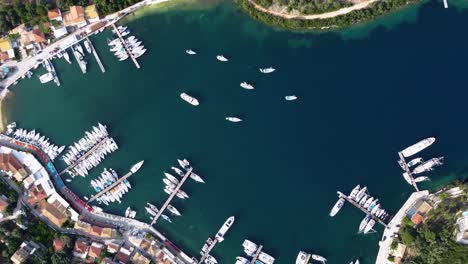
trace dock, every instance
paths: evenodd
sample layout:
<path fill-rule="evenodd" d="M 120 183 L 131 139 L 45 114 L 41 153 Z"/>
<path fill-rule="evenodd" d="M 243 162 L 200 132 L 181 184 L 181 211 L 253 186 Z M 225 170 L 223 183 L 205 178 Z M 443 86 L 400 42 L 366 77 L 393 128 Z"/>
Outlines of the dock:
<path fill-rule="evenodd" d="M 203 263 L 208 256 L 209 254 L 217 243 L 218 243 L 218 240 L 216 239 L 215 238 L 209 247 L 206 251 L 201 257 L 199 263 Z"/>
<path fill-rule="evenodd" d="M 263 247 L 263 245 L 259 245 L 259 246 L 250 263 L 256 263 L 257 260 L 260 254 Z"/>
<path fill-rule="evenodd" d="M 129 171 L 128 173 L 121 177 L 116 181 L 111 184 L 105 188 L 97 194 L 89 199 L 87 202 L 87 204 L 91 203 L 92 202 L 109 191 L 111 190 L 118 185 L 123 181 L 134 174 L 132 171 Z"/>
<path fill-rule="evenodd" d="M 338 191 L 337 194 L 338 192 L 339 197 L 344 199 L 359 209 L 368 216 L 370 216 L 370 217 L 384 226 L 387 227 L 387 224 L 384 222 L 379 218 L 372 214 L 367 210 L 360 205 L 355 201 L 342 193 Z"/>
<path fill-rule="evenodd" d="M 94 46 L 91 41 L 88 37 L 89 36 L 85 36 L 86 40 L 89 44 L 92 50 L 92 52 L 103 74 L 106 70 L 105 69 L 96 50 L 95 50 Z"/>
<path fill-rule="evenodd" d="M 400 158 L 401 163 L 404 165 L 404 169 L 407 174 L 408 172 L 409 177 L 411 181 L 411 185 L 414 187 L 417 192 L 419 192 L 419 189 L 415 181 L 414 180 L 412 173 L 408 166 L 402 153 L 400 152 L 398 152 L 398 154 Z"/>
<path fill-rule="evenodd" d="M 121 35 L 119 31 L 115 25 L 115 23 L 112 24 L 115 32 L 119 38 L 122 43 L 122 44 L 125 48 L 125 49 L 130 57 L 134 63 L 137 69 L 140 69 L 140 66 L 138 62 L 135 57 L 134 57 L 127 44 L 125 40 Z"/>
<path fill-rule="evenodd" d="M 102 140 L 89 150 L 82 156 L 76 160 L 73 164 L 70 165 L 58 174 L 60 176 L 66 172 L 67 171 L 75 167 L 90 155 L 98 148 L 104 144 L 109 138 L 108 137 L 104 137 Z"/>
<path fill-rule="evenodd" d="M 170 203 L 182 186 L 187 179 L 188 178 L 189 178 L 194 168 L 190 167 L 184 176 L 176 187 L 174 191 L 171 193 L 169 197 L 164 204 L 160 209 L 157 214 L 152 221 L 150 225 L 154 225 L 164 211 Z"/>

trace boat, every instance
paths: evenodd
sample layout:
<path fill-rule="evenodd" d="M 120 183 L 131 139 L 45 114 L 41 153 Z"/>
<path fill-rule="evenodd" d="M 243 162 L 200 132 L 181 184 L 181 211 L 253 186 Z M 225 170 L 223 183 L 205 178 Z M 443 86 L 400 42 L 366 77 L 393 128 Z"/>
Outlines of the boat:
<path fill-rule="evenodd" d="M 425 176 L 420 176 L 422 177 L 418 177 L 413 180 L 418 183 L 421 182 L 426 181 L 430 181 L 430 178 Z"/>
<path fill-rule="evenodd" d="M 375 215 L 378 211 L 380 208 L 380 204 L 377 204 L 372 208 L 371 213 L 371 214 Z"/>
<path fill-rule="evenodd" d="M 345 203 L 345 199 L 343 198 L 339 198 L 337 202 L 335 204 L 331 210 L 329 214 L 331 216 L 329 217 L 334 217 L 340 210 L 344 204 Z"/>
<path fill-rule="evenodd" d="M 368 223 L 371 218 L 368 214 L 361 222 L 359 226 L 359 228 L 358 232 L 361 233 L 363 232 Z"/>
<path fill-rule="evenodd" d="M 133 173 L 135 173 L 140 169 L 144 162 L 144 160 L 141 161 L 131 167 L 130 171 Z"/>
<path fill-rule="evenodd" d="M 208 264 L 215 264 L 219 263 L 217 261 L 213 256 L 209 255 L 208 255 L 205 260 L 205 263 Z"/>
<path fill-rule="evenodd" d="M 270 255 L 264 252 L 260 252 L 258 259 L 259 261 L 260 259 L 261 263 L 269 264 L 273 264 L 275 260 L 275 258 L 274 258 Z"/>
<path fill-rule="evenodd" d="M 402 174 L 404 178 L 406 182 L 407 181 L 408 184 L 412 185 L 412 180 L 410 175 L 406 172 L 402 173 Z"/>
<path fill-rule="evenodd" d="M 322 256 L 316 254 L 312 254 L 311 256 L 313 260 L 314 260 L 324 263 L 328 260 Z"/>
<path fill-rule="evenodd" d="M 173 183 L 177 185 L 179 184 L 179 182 L 177 178 L 172 175 L 168 173 L 164 172 L 165 175 L 167 179 L 168 179 Z"/>
<path fill-rule="evenodd" d="M 92 52 L 92 50 L 90 44 L 87 40 L 84 40 L 83 43 L 87 52 L 91 54 Z"/>
<path fill-rule="evenodd" d="M 243 121 L 243 120 L 237 117 L 225 117 L 226 120 L 230 122 L 234 122 L 234 123 Z"/>
<path fill-rule="evenodd" d="M 206 182 L 198 175 L 194 173 L 191 173 L 190 177 L 197 182 L 204 183 Z"/>
<path fill-rule="evenodd" d="M 80 54 L 84 56 L 84 51 L 81 45 L 79 44 L 81 43 L 76 43 L 75 48 Z"/>
<path fill-rule="evenodd" d="M 269 68 L 261 68 L 259 69 L 261 73 L 271 73 L 275 71 L 275 70 L 277 70 L 272 67 L 267 67 Z"/>
<path fill-rule="evenodd" d="M 147 203 L 147 204 L 153 211 L 158 212 L 159 212 L 159 209 L 154 205 L 148 202 Z"/>
<path fill-rule="evenodd" d="M 82 197 L 86 200 L 88 200 L 90 199 L 86 196 Z"/>
<path fill-rule="evenodd" d="M 171 188 L 175 188 L 176 185 L 170 180 L 166 178 L 163 178 L 163 181 L 165 185 L 171 187 Z"/>
<path fill-rule="evenodd" d="M 199 105 L 199 101 L 195 98 L 185 93 L 181 93 L 180 96 L 182 99 L 194 106 L 198 106 Z"/>
<path fill-rule="evenodd" d="M 184 175 L 184 173 L 179 168 L 175 167 L 171 167 L 171 169 L 173 169 L 179 176 L 183 177 Z"/>
<path fill-rule="evenodd" d="M 378 201 L 380 200 L 376 199 L 369 205 L 370 206 L 366 209 L 369 211 L 373 211 L 371 210 L 376 206 Z"/>
<path fill-rule="evenodd" d="M 413 171 L 414 174 L 418 174 L 426 171 L 430 171 L 433 170 L 433 167 L 443 165 L 443 163 L 442 161 L 444 157 L 439 157 L 437 158 L 433 158 L 416 167 Z"/>
<path fill-rule="evenodd" d="M 359 201 L 359 205 L 362 206 L 363 206 L 369 197 L 368 195 L 364 195 L 364 197 Z"/>
<path fill-rule="evenodd" d="M 358 194 L 360 187 L 360 185 L 357 185 L 351 192 L 349 196 L 350 199 L 354 199 L 354 197 Z"/>
<path fill-rule="evenodd" d="M 187 54 L 191 55 L 195 55 L 198 54 L 194 51 L 190 49 L 189 49 L 185 51 Z"/>
<path fill-rule="evenodd" d="M 375 224 L 375 220 L 374 219 L 370 219 L 370 220 L 365 227 L 363 233 L 366 234 L 370 232 Z"/>
<path fill-rule="evenodd" d="M 228 218 L 219 230 L 215 236 L 215 238 L 218 242 L 222 242 L 224 240 L 224 236 L 225 234 L 230 228 L 234 222 L 236 217 L 232 216 Z"/>
<path fill-rule="evenodd" d="M 177 159 L 178 162 L 181 167 L 187 170 L 188 169 L 190 168 L 190 164 L 184 159 L 184 160 Z"/>
<path fill-rule="evenodd" d="M 123 37 L 128 36 L 126 35 L 130 34 L 130 31 L 129 30 L 125 30 L 127 31 L 120 32 L 120 36 Z"/>
<path fill-rule="evenodd" d="M 71 179 L 67 179 L 64 181 L 68 182 L 72 182 L 72 180 Z"/>
<path fill-rule="evenodd" d="M 175 215 L 180 216 L 181 216 L 181 213 L 173 206 L 169 204 L 167 207 L 168 210 Z"/>
<path fill-rule="evenodd" d="M 285 96 L 285 100 L 290 101 L 297 100 L 298 97 L 294 95 L 287 95 L 289 96 Z"/>
<path fill-rule="evenodd" d="M 129 217 L 131 209 L 132 208 L 128 207 L 125 212 L 125 217 Z"/>
<path fill-rule="evenodd" d="M 423 159 L 419 157 L 420 158 L 418 158 L 413 159 L 406 164 L 408 165 L 406 166 L 411 167 L 420 163 L 423 162 Z"/>
<path fill-rule="evenodd" d="M 155 216 L 157 215 L 157 212 L 156 212 L 149 207 L 145 207 L 146 210 L 150 215 Z"/>
<path fill-rule="evenodd" d="M 121 32 L 125 31 L 127 28 L 127 26 L 118 26 L 117 28 L 118 32 Z M 112 33 L 116 34 L 117 32 L 116 30 L 112 30 Z"/>
<path fill-rule="evenodd" d="M 354 198 L 358 203 L 363 197 L 364 196 L 367 189 L 367 187 L 363 187 L 357 194 Z"/>
<path fill-rule="evenodd" d="M 40 82 L 42 83 L 46 83 L 52 81 L 54 79 L 54 75 L 52 73 L 48 72 L 49 73 L 44 74 L 39 77 Z"/>
<path fill-rule="evenodd" d="M 236 260 L 235 264 L 250 264 L 250 261 L 247 259 L 243 257 L 239 256 L 235 258 L 237 259 Z"/>
<path fill-rule="evenodd" d="M 430 137 L 422 140 L 406 148 L 400 152 L 404 157 L 409 157 L 423 150 L 428 147 L 434 143 L 436 139 L 434 137 Z"/>
<path fill-rule="evenodd" d="M 63 58 L 70 64 L 72 63 L 69 55 L 67 51 L 65 50 L 63 50 Z"/>
<path fill-rule="evenodd" d="M 247 89 L 254 89 L 254 87 L 250 84 L 246 82 L 242 82 L 240 85 L 242 88 Z"/>
<path fill-rule="evenodd" d="M 245 239 L 242 245 L 244 247 L 244 251 L 248 256 L 252 257 L 256 253 L 258 246 L 254 243 L 252 241 Z"/>
<path fill-rule="evenodd" d="M 167 215 L 161 214 L 161 216 L 162 218 L 170 223 L 172 223 L 172 221 Z"/>
<path fill-rule="evenodd" d="M 354 263 L 355 264 L 360 264 L 360 262 L 358 258 Z"/>
<path fill-rule="evenodd" d="M 216 58 L 220 61 L 224 62 L 228 61 L 228 59 L 222 55 L 217 55 Z"/>
<path fill-rule="evenodd" d="M 311 255 L 303 251 L 300 251 L 296 259 L 296 264 L 309 264 L 309 261 L 311 257 Z"/>
<path fill-rule="evenodd" d="M 143 49 L 136 51 L 132 51 L 133 56 L 136 58 L 137 58 L 143 55 L 147 50 L 148 49 Z"/>

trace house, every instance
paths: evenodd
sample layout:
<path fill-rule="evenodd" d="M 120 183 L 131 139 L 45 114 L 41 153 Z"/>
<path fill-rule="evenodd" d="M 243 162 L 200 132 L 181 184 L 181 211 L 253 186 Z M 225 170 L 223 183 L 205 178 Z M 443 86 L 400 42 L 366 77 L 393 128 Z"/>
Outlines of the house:
<path fill-rule="evenodd" d="M 28 176 L 28 172 L 25 169 L 21 163 L 15 156 L 10 153 L 0 153 L 0 170 L 2 170 L 6 172 L 11 172 L 13 176 L 18 182 L 22 182 L 24 178 Z M 1 41 L 0 44 L 0 49 L 2 48 L 1 45 Z"/>
<path fill-rule="evenodd" d="M 51 204 L 44 201 L 42 201 L 41 204 L 40 209 L 41 207 L 41 213 L 53 223 L 57 226 L 60 227 L 67 221 L 68 217 L 60 208 L 58 208 Z"/>
<path fill-rule="evenodd" d="M 34 205 L 38 203 L 47 197 L 47 195 L 45 191 L 42 186 L 43 185 L 32 185 L 32 186 L 28 191 L 27 199 L 27 203 L 31 205 Z"/>
<path fill-rule="evenodd" d="M 88 22 L 89 23 L 93 23 L 99 21 L 99 14 L 97 10 L 95 4 L 87 6 L 84 9 L 85 17 Z"/>
<path fill-rule="evenodd" d="M 85 259 L 88 253 L 89 245 L 86 243 L 82 241 L 76 241 L 75 244 L 73 251 L 73 256 L 76 256 L 74 257 Z"/>
<path fill-rule="evenodd" d="M 15 54 L 13 48 L 13 46 L 9 38 L 7 37 L 3 37 L 5 38 L 0 38 L 0 51 L 3 55 L 2 54 L 2 58 L 12 59 L 15 58 Z"/>
<path fill-rule="evenodd" d="M 49 21 L 55 21 L 60 22 L 64 19 L 62 19 L 62 15 L 60 9 L 56 8 L 48 11 L 48 17 Z"/>
<path fill-rule="evenodd" d="M 103 247 L 103 245 L 99 243 L 95 242 L 93 242 L 90 247 L 88 252 L 88 256 L 92 258 L 98 258 L 100 255 L 102 251 Z"/>
<path fill-rule="evenodd" d="M 0 195 L 0 213 L 3 214 L 9 205 L 7 197 L 3 196 L 5 195 Z"/>
<path fill-rule="evenodd" d="M 59 251 L 63 250 L 63 249 L 65 245 L 65 244 L 61 239 L 57 239 L 57 238 L 53 240 L 53 247 L 55 252 L 59 252 Z"/>
<path fill-rule="evenodd" d="M 434 207 L 427 202 L 423 200 L 419 200 L 407 211 L 406 215 L 415 225 L 419 224 L 424 221 L 425 218 L 427 214 Z"/>
<path fill-rule="evenodd" d="M 18 250 L 14 253 L 10 259 L 13 263 L 18 264 L 25 263 L 28 258 L 37 250 L 35 249 L 39 247 L 38 246 L 32 242 L 23 242 Z"/>
<path fill-rule="evenodd" d="M 65 26 L 56 26 L 58 27 L 52 26 L 53 33 L 55 38 L 57 39 L 62 37 L 68 34 L 68 32 Z"/>
<path fill-rule="evenodd" d="M 64 26 L 69 27 L 76 27 L 80 28 L 87 25 L 87 24 L 83 7 L 79 6 L 70 6 L 70 10 L 67 12 L 63 14 L 63 22 Z"/>
<path fill-rule="evenodd" d="M 132 258 L 132 263 L 135 264 L 149 264 L 151 262 L 150 259 L 149 259 L 141 254 L 142 253 L 136 252 Z"/>
<path fill-rule="evenodd" d="M 118 244 L 113 243 L 109 243 L 107 246 L 107 252 L 111 253 L 112 254 L 118 252 L 118 251 L 120 247 Z"/>
<path fill-rule="evenodd" d="M 393 253 L 392 255 L 394 256 L 394 263 L 396 264 L 400 264 L 402 259 L 403 258 L 406 251 L 406 245 L 399 243 L 396 249 Z"/>
<path fill-rule="evenodd" d="M 457 220 L 458 230 L 457 229 L 456 241 L 462 244 L 468 245 L 468 211 L 464 211 L 466 212 L 463 212 L 462 217 Z"/>
<path fill-rule="evenodd" d="M 123 263 L 128 263 L 130 260 L 130 255 L 132 254 L 133 250 L 133 249 L 131 246 L 129 249 L 122 247 L 117 254 L 115 258 L 118 262 Z"/>

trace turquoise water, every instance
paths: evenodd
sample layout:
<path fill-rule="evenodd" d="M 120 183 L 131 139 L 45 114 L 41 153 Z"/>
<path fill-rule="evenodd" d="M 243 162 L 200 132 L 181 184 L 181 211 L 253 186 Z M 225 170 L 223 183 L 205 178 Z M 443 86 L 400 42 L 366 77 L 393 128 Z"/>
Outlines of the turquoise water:
<path fill-rule="evenodd" d="M 216 247 L 213 253 L 220 263 L 233 263 L 235 256 L 242 254 L 242 241 L 247 238 L 264 245 L 265 251 L 276 257 L 278 263 L 293 263 L 299 250 L 318 253 L 328 258 L 330 263 L 346 263 L 359 257 L 362 263 L 374 263 L 381 232 L 365 236 L 355 234 L 363 214 L 347 204 L 333 220 L 327 216 L 335 201 L 337 190 L 348 191 L 358 184 L 366 185 L 388 211 L 395 212 L 412 191 L 402 178 L 396 159 L 398 150 L 425 137 L 434 136 L 439 140 L 422 156 L 446 155 L 446 165 L 429 174 L 433 181 L 420 186 L 424 188 L 435 188 L 457 177 L 466 179 L 467 169 L 468 126 L 465 107 L 467 95 L 466 63 L 468 59 L 466 25 L 468 11 L 461 9 L 442 9 L 440 3 L 433 1 L 419 7 L 412 7 L 367 25 L 336 33 L 293 33 L 271 29 L 250 19 L 229 2 L 201 4 L 195 8 L 169 8 L 162 11 L 145 11 L 145 16 L 129 20 L 128 25 L 149 50 L 140 60 L 143 69 L 137 70 L 130 61 L 119 63 L 107 50 L 106 39 L 112 35 L 108 31 L 92 39 L 108 71 L 103 75 L 93 58 L 89 55 L 89 72 L 83 76 L 75 61 L 72 66 L 61 60 L 54 61 L 62 82 L 61 88 L 51 84 L 41 85 L 36 77 L 23 81 L 14 88 L 14 98 L 7 102 L 9 120 L 16 120 L 20 127 L 39 130 L 59 144 L 68 144 L 78 139 L 85 131 L 98 122 L 106 123 L 120 147 L 86 178 L 77 178 L 69 185 L 77 194 L 90 196 L 89 180 L 97 176 L 104 167 L 112 167 L 123 175 L 136 161 L 145 160 L 143 168 L 130 179 L 134 187 L 122 204 L 109 206 L 106 211 L 122 214 L 127 206 L 139 209 L 138 219 L 149 221 L 142 206 L 149 200 L 160 206 L 167 196 L 162 189 L 163 171 L 169 171 L 179 157 L 187 157 L 207 183 L 203 185 L 190 182 L 184 188 L 192 198 L 173 203 L 184 214 L 171 224 L 159 221 L 156 227 L 195 257 L 207 237 L 213 236 L 228 216 L 235 215 L 236 219 L 224 242 Z M 195 108 L 179 99 L 180 92 L 187 92 L 201 100 L 201 105 Z M 257 68 L 271 65 L 278 69 L 274 74 L 261 75 Z M 246 121 L 238 124 L 226 123 L 224 116 L 238 115 Z M 248 91 L 239 87 L 241 81 L 251 82 L 257 89 Z M 300 100 L 286 103 L 283 97 L 295 93 Z M 222 64 L 214 58 L 222 53 L 231 60 Z M 189 56 L 183 51 L 188 48 L 198 50 L 198 56 Z"/>

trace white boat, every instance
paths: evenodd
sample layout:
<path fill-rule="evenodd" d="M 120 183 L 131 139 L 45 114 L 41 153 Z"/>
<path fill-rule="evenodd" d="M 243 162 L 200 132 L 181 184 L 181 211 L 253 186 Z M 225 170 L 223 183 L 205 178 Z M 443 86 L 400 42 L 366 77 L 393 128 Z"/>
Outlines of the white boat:
<path fill-rule="evenodd" d="M 428 147 L 434 143 L 436 139 L 434 137 L 430 137 L 420 141 L 408 147 L 401 151 L 401 154 L 405 157 L 409 157 L 423 150 Z"/>
<path fill-rule="evenodd" d="M 430 171 L 433 170 L 433 167 L 443 165 L 443 163 L 442 161 L 444 157 L 441 157 L 437 158 L 433 158 L 416 167 L 413 171 L 414 174 L 418 174 L 426 171 Z"/>
<path fill-rule="evenodd" d="M 145 207 L 146 210 L 150 215 L 155 216 L 157 215 L 157 212 L 153 210 L 149 207 Z"/>
<path fill-rule="evenodd" d="M 430 178 L 425 176 L 420 176 L 422 177 L 418 177 L 413 180 L 418 183 L 421 182 L 426 181 L 430 181 Z"/>
<path fill-rule="evenodd" d="M 226 120 L 230 122 L 234 122 L 234 123 L 243 121 L 243 120 L 237 117 L 225 117 Z"/>
<path fill-rule="evenodd" d="M 130 31 L 129 30 L 125 30 L 127 31 L 120 32 L 120 36 L 123 37 L 128 36 L 126 35 L 130 34 Z"/>
<path fill-rule="evenodd" d="M 173 169 L 179 176 L 183 177 L 184 175 L 184 173 L 180 169 L 175 167 L 171 167 L 171 169 Z"/>
<path fill-rule="evenodd" d="M 168 210 L 175 215 L 180 216 L 181 216 L 181 213 L 173 206 L 169 204 L 167 207 Z"/>
<path fill-rule="evenodd" d="M 166 178 L 163 178 L 163 181 L 165 185 L 171 187 L 171 188 L 175 188 L 175 186 L 176 186 L 173 182 Z"/>
<path fill-rule="evenodd" d="M 354 198 L 358 203 L 363 197 L 364 196 L 367 189 L 367 187 L 363 187 L 356 195 Z"/>
<path fill-rule="evenodd" d="M 309 261 L 311 257 L 311 255 L 303 251 L 300 251 L 296 259 L 296 264 L 309 264 Z"/>
<path fill-rule="evenodd" d="M 215 238 L 218 242 L 222 242 L 224 240 L 224 236 L 225 234 L 230 228 L 234 222 L 236 217 L 232 216 L 228 218 L 220 229 L 215 236 Z"/>
<path fill-rule="evenodd" d="M 70 64 L 72 63 L 69 55 L 67 51 L 65 50 L 63 50 L 63 56 L 66 61 Z"/>
<path fill-rule="evenodd" d="M 206 182 L 198 175 L 194 173 L 191 173 L 190 177 L 197 182 L 204 183 Z"/>
<path fill-rule="evenodd" d="M 366 234 L 370 232 L 375 224 L 375 220 L 374 219 L 370 219 L 370 221 L 369 221 L 364 229 L 363 233 Z"/>
<path fill-rule="evenodd" d="M 360 187 L 360 185 L 357 185 L 351 192 L 349 196 L 350 199 L 354 199 L 354 197 L 358 194 Z"/>
<path fill-rule="evenodd" d="M 125 212 L 125 217 L 129 217 L 131 209 L 132 208 L 128 207 Z"/>
<path fill-rule="evenodd" d="M 141 161 L 131 167 L 130 171 L 133 173 L 135 173 L 140 169 L 144 162 L 144 160 Z"/>
<path fill-rule="evenodd" d="M 64 181 L 68 182 L 72 182 L 72 180 L 71 179 L 67 179 Z"/>
<path fill-rule="evenodd" d="M 412 185 L 412 183 L 411 176 L 406 172 L 405 172 L 401 175 L 403 175 L 403 177 L 408 184 Z"/>
<path fill-rule="evenodd" d="M 285 100 L 290 101 L 297 100 L 298 97 L 294 95 L 287 95 L 289 96 L 285 96 Z"/>
<path fill-rule="evenodd" d="M 147 50 L 148 49 L 141 49 L 143 50 L 135 51 L 136 52 L 132 51 L 133 56 L 136 58 L 137 58 L 143 55 Z"/>
<path fill-rule="evenodd" d="M 331 216 L 329 217 L 334 217 L 340 210 L 344 204 L 345 203 L 345 199 L 343 198 L 339 198 L 337 202 L 335 204 L 331 210 L 329 214 Z"/>
<path fill-rule="evenodd" d="M 242 245 L 244 247 L 244 251 L 247 255 L 251 257 L 256 253 L 258 246 L 254 243 L 252 241 L 245 239 Z"/>
<path fill-rule="evenodd" d="M 92 50 L 90 44 L 87 40 L 84 40 L 83 43 L 87 52 L 91 54 L 92 52 Z"/>
<path fill-rule="evenodd" d="M 159 212 L 159 209 L 154 205 L 148 202 L 147 201 L 147 205 L 155 212 Z"/>
<path fill-rule="evenodd" d="M 217 261 L 213 256 L 209 255 L 208 255 L 205 260 L 205 263 L 208 264 L 215 264 L 219 263 Z"/>
<path fill-rule="evenodd" d="M 273 264 L 275 260 L 275 258 L 274 258 L 270 255 L 264 252 L 261 252 L 259 255 L 258 259 L 263 263 L 268 264 Z"/>
<path fill-rule="evenodd" d="M 117 39 L 114 39 L 108 43 L 109 46 L 118 45 L 120 42 L 121 44 L 120 38 L 115 38 Z"/>
<path fill-rule="evenodd" d="M 247 89 L 254 89 L 254 87 L 250 84 L 246 82 L 242 82 L 240 85 L 242 88 Z"/>
<path fill-rule="evenodd" d="M 126 30 L 128 28 L 125 26 L 118 26 L 117 29 L 119 32 L 122 32 Z M 112 30 L 112 33 L 116 34 L 116 30 Z"/>
<path fill-rule="evenodd" d="M 172 223 L 172 221 L 167 215 L 161 214 L 161 216 L 162 218 L 170 223 Z"/>
<path fill-rule="evenodd" d="M 181 93 L 180 96 L 182 99 L 194 106 L 198 106 L 199 105 L 199 101 L 195 98 L 185 93 Z"/>
<path fill-rule="evenodd" d="M 86 200 L 88 200 L 90 199 L 86 196 L 82 197 Z"/>
<path fill-rule="evenodd" d="M 243 257 L 239 256 L 235 258 L 237 259 L 236 260 L 235 264 L 250 264 L 250 261 L 247 259 Z"/>
<path fill-rule="evenodd" d="M 328 260 L 322 256 L 315 254 L 313 254 L 311 255 L 312 259 L 313 259 L 320 262 L 324 263 Z"/>
<path fill-rule="evenodd" d="M 368 214 L 361 222 L 359 226 L 358 232 L 361 233 L 363 232 L 368 223 L 371 218 Z"/>
<path fill-rule="evenodd" d="M 277 69 L 272 68 L 274 67 L 270 67 L 268 68 L 261 68 L 259 69 L 261 73 L 271 73 L 275 71 Z"/>
<path fill-rule="evenodd" d="M 359 202 L 359 205 L 363 206 L 367 200 L 370 196 L 368 196 L 367 194 L 365 195 L 364 196 Z"/>
<path fill-rule="evenodd" d="M 191 55 L 195 55 L 198 54 L 194 51 L 190 49 L 189 49 L 185 51 L 187 54 Z"/>
<path fill-rule="evenodd" d="M 81 45 L 79 44 L 81 43 L 76 43 L 75 48 L 81 55 L 84 55 L 84 51 Z"/>
<path fill-rule="evenodd" d="M 54 75 L 52 73 L 48 72 L 49 73 L 44 74 L 39 77 L 40 82 L 42 83 L 46 83 L 52 81 L 54 79 Z"/>
<path fill-rule="evenodd" d="M 129 58 L 128 54 L 126 54 L 121 57 L 119 57 L 119 61 L 123 61 Z"/>
<path fill-rule="evenodd" d="M 217 55 L 216 58 L 220 61 L 224 62 L 228 61 L 228 59 L 222 55 Z"/>
<path fill-rule="evenodd" d="M 408 165 L 406 166 L 411 167 L 420 163 L 423 162 L 423 159 L 419 157 L 420 158 L 418 158 L 413 159 L 406 164 Z"/>
<path fill-rule="evenodd" d="M 179 182 L 177 178 L 172 175 L 168 173 L 164 172 L 165 175 L 167 179 L 168 179 L 173 183 L 177 185 L 179 184 Z"/>

